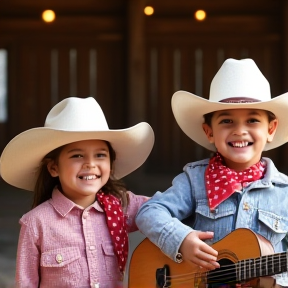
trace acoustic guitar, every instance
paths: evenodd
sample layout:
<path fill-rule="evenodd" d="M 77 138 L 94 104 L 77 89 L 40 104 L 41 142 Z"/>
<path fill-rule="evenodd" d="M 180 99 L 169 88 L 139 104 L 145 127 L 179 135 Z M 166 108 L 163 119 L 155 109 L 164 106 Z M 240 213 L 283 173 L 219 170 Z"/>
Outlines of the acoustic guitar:
<path fill-rule="evenodd" d="M 218 261 L 220 264 L 220 268 L 209 271 L 187 262 L 176 263 L 164 254 L 159 248 L 146 238 L 138 245 L 132 254 L 129 267 L 128 288 L 159 288 L 170 287 L 193 288 L 236 287 L 236 283 L 249 283 L 247 287 L 273 287 L 274 278 L 270 277 L 264 278 L 260 277 L 269 276 L 288 271 L 288 252 L 278 253 L 275 254 L 272 245 L 263 237 L 246 228 L 239 228 L 229 234 L 221 240 L 211 246 L 218 251 Z M 273 281 L 265 285 L 261 281 L 263 280 L 268 281 Z"/>

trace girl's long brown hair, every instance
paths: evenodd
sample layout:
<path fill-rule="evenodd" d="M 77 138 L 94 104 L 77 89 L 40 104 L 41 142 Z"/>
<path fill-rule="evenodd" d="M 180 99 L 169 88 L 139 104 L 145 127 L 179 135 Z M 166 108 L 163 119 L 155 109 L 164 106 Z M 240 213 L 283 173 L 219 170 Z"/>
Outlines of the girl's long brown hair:
<path fill-rule="evenodd" d="M 34 190 L 34 197 L 33 201 L 32 208 L 34 208 L 47 200 L 51 198 L 53 190 L 55 186 L 62 187 L 58 177 L 52 177 L 47 169 L 47 165 L 51 160 L 57 162 L 60 154 L 64 146 L 61 146 L 48 153 L 42 160 L 38 172 L 38 176 Z M 107 183 L 103 186 L 101 190 L 106 194 L 111 194 L 116 197 L 121 201 L 123 207 L 126 207 L 128 205 L 129 201 L 127 190 L 123 181 L 114 179 L 112 173 Z M 114 150 L 109 142 L 103 140 L 107 144 L 109 151 L 110 161 L 111 170 L 116 159 L 116 154 Z"/>

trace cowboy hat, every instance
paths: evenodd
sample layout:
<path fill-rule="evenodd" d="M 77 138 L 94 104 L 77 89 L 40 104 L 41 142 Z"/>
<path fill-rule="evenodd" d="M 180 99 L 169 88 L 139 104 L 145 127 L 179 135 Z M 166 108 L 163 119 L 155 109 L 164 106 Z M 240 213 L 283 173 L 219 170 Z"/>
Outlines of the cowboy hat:
<path fill-rule="evenodd" d="M 288 140 L 287 115 L 288 111 L 288 93 L 283 94 L 275 98 L 271 99 L 270 87 L 269 83 L 252 59 L 245 59 L 239 60 L 231 59 L 227 59 L 222 65 L 212 80 L 210 88 L 209 100 L 203 98 L 185 91 L 179 91 L 173 94 L 171 102 L 173 114 L 179 126 L 187 136 L 202 146 L 212 151 L 216 151 L 215 146 L 209 142 L 202 128 L 202 124 L 204 121 L 203 115 L 215 111 L 231 109 L 260 109 L 270 111 L 278 118 L 279 123 L 273 141 L 269 143 L 267 143 L 264 150 L 270 150 L 286 143 Z"/>
<path fill-rule="evenodd" d="M 151 151 L 154 143 L 154 134 L 151 126 L 147 123 L 143 122 L 126 129 L 110 130 L 107 123 L 103 112 L 101 108 L 94 98 L 90 97 L 84 99 L 75 97 L 69 97 L 56 104 L 50 111 L 47 116 L 44 127 L 39 127 L 24 131 L 12 139 L 3 150 L 0 161 L 0 171 L 2 177 L 7 183 L 20 188 L 33 191 L 37 178 L 37 170 L 41 161 L 46 154 L 55 149 L 66 144 L 82 140 L 99 139 L 109 141 L 116 153 L 116 158 L 113 169 L 113 174 L 116 179 L 120 179 L 135 170 L 144 163 Z"/>

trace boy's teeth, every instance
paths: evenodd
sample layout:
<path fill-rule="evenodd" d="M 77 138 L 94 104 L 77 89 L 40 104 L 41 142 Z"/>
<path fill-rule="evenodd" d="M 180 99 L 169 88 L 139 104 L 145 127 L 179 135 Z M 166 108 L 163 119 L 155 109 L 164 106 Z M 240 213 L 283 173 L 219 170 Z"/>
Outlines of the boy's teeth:
<path fill-rule="evenodd" d="M 234 147 L 241 147 L 239 148 L 244 147 L 248 146 L 248 141 L 245 141 L 241 142 L 234 142 L 232 143 Z"/>

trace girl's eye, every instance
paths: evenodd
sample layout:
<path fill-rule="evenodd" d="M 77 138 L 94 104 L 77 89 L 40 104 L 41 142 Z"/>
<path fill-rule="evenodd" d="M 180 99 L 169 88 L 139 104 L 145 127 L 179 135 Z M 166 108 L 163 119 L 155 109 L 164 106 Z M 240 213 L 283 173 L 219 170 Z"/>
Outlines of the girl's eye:
<path fill-rule="evenodd" d="M 103 158 L 107 157 L 107 154 L 103 153 L 98 153 L 96 156 L 99 158 Z"/>
<path fill-rule="evenodd" d="M 227 124 L 232 123 L 232 120 L 228 119 L 223 119 L 219 122 L 222 123 Z"/>
<path fill-rule="evenodd" d="M 80 154 L 74 154 L 76 155 L 72 155 L 71 158 L 79 158 L 84 157 Z"/>

